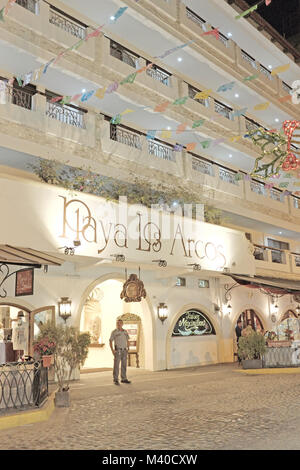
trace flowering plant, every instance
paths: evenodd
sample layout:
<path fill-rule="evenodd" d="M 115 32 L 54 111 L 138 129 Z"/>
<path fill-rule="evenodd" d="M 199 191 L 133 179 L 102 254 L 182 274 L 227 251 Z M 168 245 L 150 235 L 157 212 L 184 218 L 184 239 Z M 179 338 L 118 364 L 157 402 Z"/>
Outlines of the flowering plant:
<path fill-rule="evenodd" d="M 35 342 L 33 348 L 34 346 L 34 352 L 36 352 L 40 354 L 42 356 L 47 355 L 51 355 L 55 352 L 56 344 L 54 341 L 51 341 L 46 337 L 39 341 Z"/>
<path fill-rule="evenodd" d="M 286 338 L 289 340 L 294 340 L 293 334 L 293 330 L 289 329 L 286 329 L 285 332 Z"/>

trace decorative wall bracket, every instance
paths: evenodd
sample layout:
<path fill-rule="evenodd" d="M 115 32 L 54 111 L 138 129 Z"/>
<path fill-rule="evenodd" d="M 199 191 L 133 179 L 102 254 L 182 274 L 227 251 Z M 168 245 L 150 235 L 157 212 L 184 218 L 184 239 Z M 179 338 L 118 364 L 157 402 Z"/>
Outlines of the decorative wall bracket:
<path fill-rule="evenodd" d="M 10 277 L 14 275 L 18 272 L 23 270 L 25 266 L 29 266 L 32 268 L 41 268 L 41 265 L 22 265 L 22 268 L 16 270 L 12 272 L 10 272 L 10 265 L 12 265 L 12 263 L 0 263 L 0 275 L 4 275 L 0 282 L 0 298 L 6 298 L 7 296 L 7 292 L 4 288 L 3 285 Z"/>

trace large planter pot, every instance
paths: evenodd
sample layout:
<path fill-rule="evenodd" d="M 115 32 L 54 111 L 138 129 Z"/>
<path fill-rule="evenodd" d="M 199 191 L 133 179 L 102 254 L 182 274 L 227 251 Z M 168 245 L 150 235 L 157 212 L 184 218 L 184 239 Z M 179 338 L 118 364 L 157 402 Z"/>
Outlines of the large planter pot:
<path fill-rule="evenodd" d="M 43 367 L 50 367 L 50 366 L 52 363 L 53 355 L 46 355 L 42 356 L 43 363 Z"/>
<path fill-rule="evenodd" d="M 69 391 L 57 391 L 55 394 L 55 400 L 54 400 L 56 408 L 57 407 L 69 407 L 70 405 L 70 398 Z"/>
<path fill-rule="evenodd" d="M 242 365 L 244 369 L 258 369 L 262 368 L 262 359 L 253 359 L 251 360 L 242 360 Z"/>

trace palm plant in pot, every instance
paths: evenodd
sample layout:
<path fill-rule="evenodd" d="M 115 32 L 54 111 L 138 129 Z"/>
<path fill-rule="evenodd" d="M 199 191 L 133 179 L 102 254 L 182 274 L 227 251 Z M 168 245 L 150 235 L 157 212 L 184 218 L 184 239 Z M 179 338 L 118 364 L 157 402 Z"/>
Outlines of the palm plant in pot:
<path fill-rule="evenodd" d="M 55 405 L 58 407 L 68 407 L 70 402 L 69 393 L 69 384 L 74 370 L 83 365 L 88 355 L 88 348 L 91 341 L 89 333 L 81 333 L 78 328 L 64 325 L 55 325 L 50 322 L 48 322 L 41 326 L 38 341 L 40 341 L 45 337 L 55 343 L 54 355 L 54 369 L 58 385 L 58 389 L 55 395 Z"/>
<path fill-rule="evenodd" d="M 244 369 L 251 369 L 262 368 L 262 357 L 266 350 L 266 341 L 263 335 L 255 331 L 249 325 L 245 331 L 245 335 L 241 336 L 238 343 L 238 354 L 241 360 Z"/>

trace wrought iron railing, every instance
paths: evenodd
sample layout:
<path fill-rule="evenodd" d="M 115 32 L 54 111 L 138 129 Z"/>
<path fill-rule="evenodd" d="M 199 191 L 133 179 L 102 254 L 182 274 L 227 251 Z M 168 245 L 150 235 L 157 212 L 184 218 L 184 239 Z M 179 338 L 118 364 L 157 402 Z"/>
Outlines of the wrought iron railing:
<path fill-rule="evenodd" d="M 208 100 L 207 99 L 195 98 L 195 95 L 201 91 L 193 87 L 189 84 L 188 85 L 188 94 L 190 98 L 196 101 L 205 106 L 209 105 L 208 104 Z"/>
<path fill-rule="evenodd" d="M 209 162 L 196 157 L 193 157 L 192 160 L 192 169 L 194 170 L 208 175 L 213 176 L 213 168 L 212 163 Z"/>
<path fill-rule="evenodd" d="M 137 56 L 133 53 L 125 48 L 121 45 L 111 40 L 110 43 L 110 54 L 114 57 L 129 65 L 134 68 L 137 68 L 138 64 L 138 56 Z"/>
<path fill-rule="evenodd" d="M 47 101 L 46 114 L 48 117 L 52 118 L 69 125 L 84 129 L 85 127 L 84 112 L 79 109 L 71 107 L 66 105 L 62 105 L 57 103 L 52 103 L 49 101 Z"/>
<path fill-rule="evenodd" d="M 286 93 L 290 93 L 292 89 L 289 85 L 282 81 L 282 88 L 286 91 L 288 92 Z"/>
<path fill-rule="evenodd" d="M 32 362 L 10 363 L 0 365 L 0 412 L 13 408 L 22 408 L 30 406 L 39 406 L 44 402 L 48 395 L 48 369 L 42 366 L 41 362 Z"/>
<path fill-rule="evenodd" d="M 270 197 L 274 200 L 281 202 L 282 202 L 282 192 L 274 188 L 271 188 L 270 191 Z"/>
<path fill-rule="evenodd" d="M 268 79 L 272 80 L 273 78 L 271 74 L 271 71 L 265 67 L 264 67 L 261 63 L 259 69 L 261 73 L 263 73 L 266 77 L 267 75 Z"/>
<path fill-rule="evenodd" d="M 219 40 L 226 46 L 224 47 L 228 47 L 229 42 L 229 38 L 226 37 L 226 36 L 219 32 L 219 36 L 218 34 Z"/>
<path fill-rule="evenodd" d="M 187 7 L 186 8 L 186 14 L 187 18 L 191 19 L 191 20 L 197 24 L 205 31 L 205 26 L 206 21 L 199 16 Z"/>
<path fill-rule="evenodd" d="M 224 181 L 233 184 L 237 184 L 237 182 L 235 178 L 236 174 L 236 173 L 230 170 L 226 169 L 222 167 L 219 167 L 219 178 Z"/>
<path fill-rule="evenodd" d="M 263 367 L 267 368 L 278 367 L 300 367 L 299 352 L 298 348 L 292 346 L 290 347 L 268 347 L 266 351 L 263 356 Z"/>
<path fill-rule="evenodd" d="M 167 86 L 170 86 L 170 77 L 171 75 L 159 69 L 153 68 L 154 67 L 147 69 L 146 74 L 153 78 L 154 79 L 161 82 L 162 83 Z"/>
<path fill-rule="evenodd" d="M 85 39 L 86 35 L 86 27 L 82 26 L 82 25 L 77 23 L 66 16 L 64 16 L 62 12 L 60 13 L 50 8 L 50 11 L 49 22 L 54 25 L 60 28 L 76 37 L 80 39 Z"/>
<path fill-rule="evenodd" d="M 255 181 L 251 181 L 250 184 L 251 191 L 256 193 L 260 195 L 265 195 L 265 185 L 262 183 Z"/>
<path fill-rule="evenodd" d="M 257 123 L 251 120 L 246 117 L 245 118 L 245 124 L 247 131 L 251 132 L 252 131 L 259 129 L 261 126 Z"/>
<path fill-rule="evenodd" d="M 296 255 L 294 254 L 295 265 L 298 267 L 300 266 L 300 255 Z"/>
<path fill-rule="evenodd" d="M 170 147 L 166 145 L 156 141 L 152 140 L 148 140 L 148 150 L 149 154 L 156 156 L 156 157 L 171 161 L 175 161 L 176 159 L 174 150 Z"/>
<path fill-rule="evenodd" d="M 274 263 L 285 264 L 285 258 L 284 251 L 277 249 L 271 248 L 271 261 Z"/>
<path fill-rule="evenodd" d="M 111 124 L 110 127 L 110 139 L 137 149 L 142 149 L 141 135 L 132 131 L 131 131 L 126 128 L 122 127 Z"/>
<path fill-rule="evenodd" d="M 300 199 L 294 196 L 293 197 L 293 204 L 295 208 L 300 209 Z"/>
<path fill-rule="evenodd" d="M 214 102 L 214 106 L 215 112 L 224 116 L 225 118 L 230 119 L 231 119 L 231 115 L 232 109 L 221 103 L 215 100 Z"/>
<path fill-rule="evenodd" d="M 253 68 L 257 68 L 256 62 L 254 58 L 248 54 L 248 53 L 241 49 L 241 55 L 242 59 L 246 61 L 251 64 L 251 65 Z"/>
<path fill-rule="evenodd" d="M 37 14 L 37 8 L 38 0 L 16 0 L 16 3 L 21 6 L 33 13 L 36 14 Z"/>
<path fill-rule="evenodd" d="M 24 108 L 30 110 L 32 109 L 32 98 L 34 94 L 34 92 L 28 91 L 21 88 L 15 88 L 10 86 L 6 86 L 6 101 L 10 103 Z"/>

